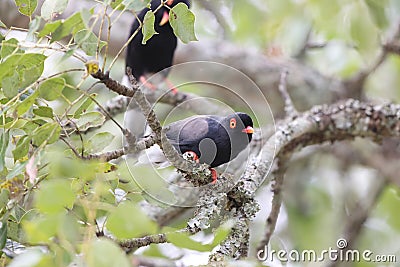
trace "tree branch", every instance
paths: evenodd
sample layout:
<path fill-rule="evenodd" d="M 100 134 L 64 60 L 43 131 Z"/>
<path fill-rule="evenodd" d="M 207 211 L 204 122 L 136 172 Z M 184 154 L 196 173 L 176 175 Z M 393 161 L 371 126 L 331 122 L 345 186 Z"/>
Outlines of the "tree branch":
<path fill-rule="evenodd" d="M 282 70 L 281 74 L 280 75 L 280 80 L 278 88 L 280 93 L 282 96 L 284 100 L 284 105 L 285 103 L 284 109 L 287 117 L 291 117 L 292 118 L 296 117 L 298 112 L 297 111 L 287 90 L 286 81 L 288 73 L 289 74 L 287 70 Z"/>
<path fill-rule="evenodd" d="M 269 138 L 258 155 L 251 158 L 248 166 L 236 185 L 226 193 L 220 190 L 226 189 L 228 179 L 223 176 L 221 183 L 217 183 L 215 190 L 203 190 L 195 216 L 188 223 L 188 227 L 183 230 L 193 233 L 209 227 L 211 219 L 218 215 L 224 207 L 228 212 L 227 218 L 236 218 L 234 226 L 231 233 L 221 245 L 220 249 L 210 257 L 210 261 L 221 261 L 229 257 L 238 258 L 247 256 L 248 250 L 248 224 L 258 211 L 258 205 L 254 198 L 254 194 L 267 176 L 270 166 L 276 155 L 278 160 L 283 160 L 287 163 L 292 154 L 309 145 L 345 140 L 351 140 L 357 137 L 369 138 L 373 141 L 379 142 L 385 137 L 400 137 L 400 105 L 389 104 L 376 106 L 360 102 L 355 99 L 333 105 L 316 107 L 309 111 L 302 113 L 294 120 L 280 124 L 281 126 L 274 135 Z M 134 247 L 167 241 L 165 233 L 133 240 L 125 241 L 120 245 L 131 250 Z M 269 237 L 273 232 L 273 227 L 269 226 Z M 275 214 L 280 200 L 276 199 Z M 277 215 L 270 215 L 274 221 Z M 280 181 L 276 185 L 277 190 Z M 278 197 L 280 193 L 276 192 Z"/>
<path fill-rule="evenodd" d="M 159 145 L 169 162 L 176 168 L 184 172 L 187 179 L 197 184 L 208 184 L 212 173 L 208 170 L 209 166 L 205 164 L 199 164 L 185 160 L 175 149 L 168 140 L 165 133 L 168 129 L 163 129 L 151 105 L 144 94 L 141 90 L 131 72 L 131 68 L 127 68 L 127 73 L 131 84 L 131 88 L 125 86 L 109 77 L 108 73 L 104 74 L 100 69 L 97 73 L 91 75 L 95 78 L 98 79 L 111 90 L 121 95 L 134 98 L 133 99 L 138 105 L 141 110 L 154 134 L 154 142 Z"/>

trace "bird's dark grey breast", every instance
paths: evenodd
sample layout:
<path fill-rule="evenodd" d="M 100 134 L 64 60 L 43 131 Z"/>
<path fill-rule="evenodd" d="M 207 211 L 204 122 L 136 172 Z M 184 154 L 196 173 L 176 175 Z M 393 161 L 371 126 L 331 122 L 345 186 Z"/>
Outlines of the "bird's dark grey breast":
<path fill-rule="evenodd" d="M 215 167 L 225 163 L 236 157 L 241 150 L 243 150 L 243 146 L 239 146 L 238 149 L 232 149 L 232 142 L 235 146 L 238 140 L 238 136 L 231 134 L 221 123 L 221 118 L 216 116 L 211 116 L 207 117 L 200 117 L 190 118 L 170 124 L 166 133 L 168 138 L 177 150 L 182 154 L 188 151 L 193 151 L 198 155 L 200 163 L 206 163 L 213 167 Z M 245 142 L 244 147 L 248 144 Z M 245 135 L 242 139 L 246 139 Z"/>

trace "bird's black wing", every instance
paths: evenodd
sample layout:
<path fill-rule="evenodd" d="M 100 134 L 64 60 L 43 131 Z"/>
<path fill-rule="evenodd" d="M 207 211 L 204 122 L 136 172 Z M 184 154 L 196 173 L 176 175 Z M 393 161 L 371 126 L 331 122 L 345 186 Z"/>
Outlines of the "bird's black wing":
<path fill-rule="evenodd" d="M 167 126 L 168 127 L 166 133 L 167 137 L 173 145 L 184 145 L 188 143 L 198 142 L 206 136 L 208 132 L 209 128 L 208 122 L 206 116 L 194 116 L 186 119 L 175 122 Z"/>

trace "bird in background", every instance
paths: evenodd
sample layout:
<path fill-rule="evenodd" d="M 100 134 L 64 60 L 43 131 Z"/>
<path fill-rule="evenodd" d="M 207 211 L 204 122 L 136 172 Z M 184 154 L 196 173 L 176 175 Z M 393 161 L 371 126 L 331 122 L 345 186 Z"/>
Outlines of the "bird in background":
<path fill-rule="evenodd" d="M 252 119 L 248 114 L 239 112 L 226 116 L 196 115 L 170 124 L 165 127 L 166 135 L 171 144 L 186 158 L 189 158 L 199 163 L 205 163 L 209 165 L 212 173 L 213 184 L 217 179 L 217 173 L 213 168 L 219 166 L 232 160 L 237 157 L 239 153 L 245 149 L 252 139 L 252 135 L 254 132 Z M 153 149 L 148 150 L 146 155 L 140 157 L 138 162 L 145 163 L 149 162 L 158 164 L 164 167 L 169 165 L 163 163 L 167 161 L 158 147 L 157 150 Z"/>
<path fill-rule="evenodd" d="M 153 35 L 145 44 L 142 44 L 143 35 L 141 30 L 138 32 L 128 44 L 126 56 L 126 67 L 131 67 L 134 78 L 153 90 L 155 86 L 145 80 L 151 75 L 160 72 L 165 81 L 172 90 L 176 91 L 175 87 L 166 79 L 169 69 L 172 65 L 174 53 L 177 45 L 177 39 L 169 22 L 169 9 L 172 8 L 179 3 L 183 3 L 190 7 L 190 3 L 189 0 L 168 0 L 162 7 L 155 12 L 155 22 L 154 26 L 155 30 L 158 34 Z M 140 21 L 143 22 L 146 13 L 150 10 L 154 11 L 162 4 L 162 0 L 151 0 L 151 8 L 146 8 L 140 11 L 137 16 Z M 136 18 L 131 27 L 130 36 L 133 35 L 140 25 L 139 21 Z"/>
<path fill-rule="evenodd" d="M 134 34 L 140 25 L 138 18 L 142 23 L 146 13 L 150 10 L 155 11 L 164 1 L 168 8 L 163 6 L 155 12 L 155 21 L 154 25 L 155 31 L 159 34 L 155 34 L 144 44 L 142 44 L 143 35 L 140 29 L 127 46 L 126 59 L 126 67 L 130 67 L 135 78 L 148 88 L 155 90 L 156 86 L 146 81 L 153 73 L 160 73 L 162 79 L 167 85 L 172 92 L 177 92 L 173 84 L 166 79 L 173 60 L 174 53 L 177 45 L 177 39 L 169 22 L 169 9 L 173 7 L 179 3 L 183 3 L 190 7 L 190 0 L 152 0 L 150 4 L 150 8 L 146 8 L 140 11 L 131 26 L 129 37 Z M 147 132 L 146 119 L 139 109 L 133 104 L 125 114 L 125 126 L 138 138 L 142 137 L 145 132 Z M 122 79 L 122 84 L 130 87 L 130 83 L 127 74 Z"/>

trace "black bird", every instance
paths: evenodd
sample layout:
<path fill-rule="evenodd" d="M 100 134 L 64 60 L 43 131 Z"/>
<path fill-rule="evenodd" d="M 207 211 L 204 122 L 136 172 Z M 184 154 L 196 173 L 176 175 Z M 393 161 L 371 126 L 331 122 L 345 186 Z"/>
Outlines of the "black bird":
<path fill-rule="evenodd" d="M 206 115 L 194 116 L 169 124 L 166 128 L 166 133 L 167 137 L 173 146 L 182 154 L 190 157 L 201 163 L 207 163 L 212 168 L 228 162 L 235 158 L 241 151 L 245 149 L 251 140 L 254 131 L 253 126 L 253 122 L 250 116 L 244 113 L 239 112 L 225 117 L 217 116 L 210 116 Z M 211 169 L 213 176 L 213 182 L 216 181 L 217 175 L 215 170 Z"/>
<path fill-rule="evenodd" d="M 177 39 L 169 22 L 169 9 L 163 5 L 155 14 L 155 30 L 158 34 L 153 35 L 147 42 L 146 44 L 142 44 L 143 34 L 140 30 L 128 45 L 126 57 L 126 66 L 131 68 L 133 76 L 139 81 L 139 80 L 144 84 L 146 80 L 146 75 L 153 73 L 157 73 L 161 71 L 164 78 L 168 75 L 168 69 L 172 64 L 174 54 L 177 44 Z M 165 3 L 171 8 L 180 3 L 185 3 L 189 8 L 190 6 L 189 0 L 169 0 Z M 151 10 L 155 10 L 161 5 L 161 0 L 151 0 Z M 138 29 L 139 23 L 136 18 L 131 27 L 130 37 Z M 138 17 L 143 23 L 144 17 L 149 8 L 145 8 L 139 12 Z"/>

